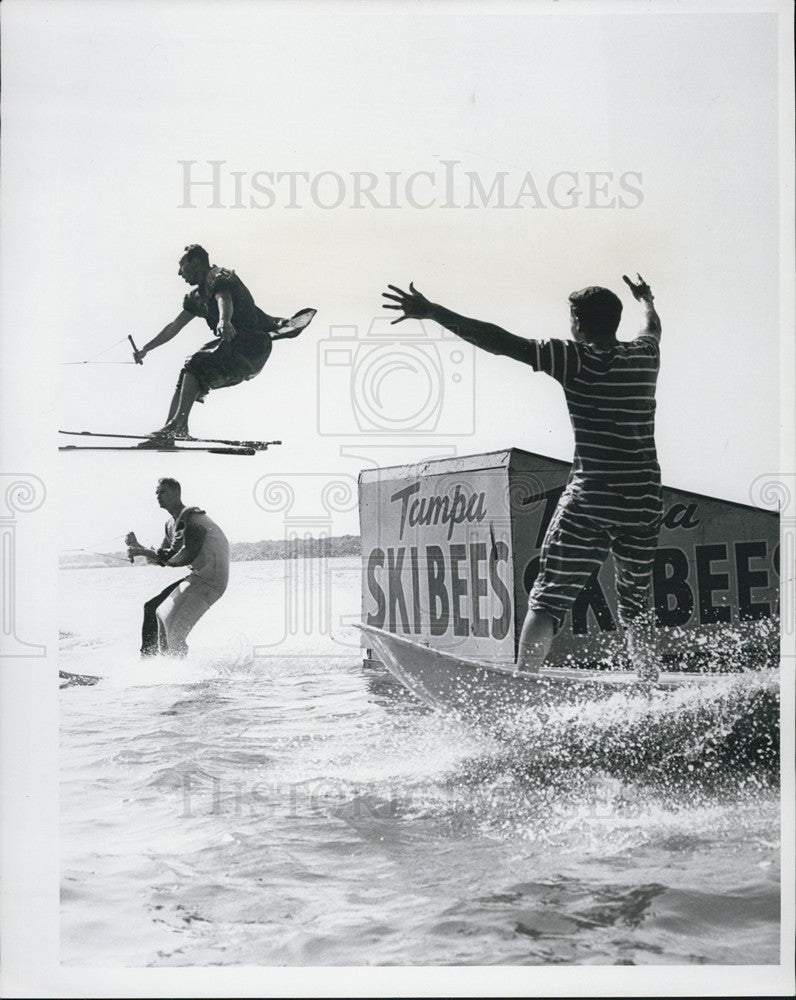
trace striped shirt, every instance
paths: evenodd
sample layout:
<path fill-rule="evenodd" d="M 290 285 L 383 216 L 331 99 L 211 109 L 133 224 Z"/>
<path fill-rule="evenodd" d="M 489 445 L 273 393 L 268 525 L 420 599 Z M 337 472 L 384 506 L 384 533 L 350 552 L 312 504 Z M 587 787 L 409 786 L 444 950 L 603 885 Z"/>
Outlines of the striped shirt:
<path fill-rule="evenodd" d="M 654 522 L 661 512 L 661 479 L 654 438 L 655 392 L 660 362 L 660 346 L 654 337 L 643 335 L 630 342 L 618 342 L 605 349 L 581 342 L 559 340 L 539 341 L 529 340 L 526 361 L 531 367 L 555 378 L 563 387 L 575 438 L 574 458 L 568 485 L 570 492 L 585 502 L 591 515 L 597 519 L 620 525 L 642 525 Z"/>

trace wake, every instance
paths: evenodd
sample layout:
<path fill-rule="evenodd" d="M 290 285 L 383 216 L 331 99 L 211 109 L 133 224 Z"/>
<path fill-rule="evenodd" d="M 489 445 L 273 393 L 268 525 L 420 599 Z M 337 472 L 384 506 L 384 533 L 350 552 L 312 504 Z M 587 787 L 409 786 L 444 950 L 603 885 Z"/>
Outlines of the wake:
<path fill-rule="evenodd" d="M 176 659 L 160 655 L 141 659 L 137 649 L 127 640 L 118 640 L 111 643 L 94 638 L 80 639 L 74 636 L 62 635 L 59 662 L 60 687 L 100 684 L 107 687 L 120 688 L 143 686 L 182 685 L 222 678 L 248 677 L 252 672 L 255 659 L 251 642 L 244 636 L 232 637 L 219 646 L 198 646 L 190 649 L 186 659 Z"/>
<path fill-rule="evenodd" d="M 504 745 L 504 764 L 531 779 L 548 783 L 571 780 L 574 772 L 586 773 L 599 771 L 628 781 L 643 778 L 645 782 L 674 788 L 695 781 L 741 783 L 749 781 L 770 787 L 778 781 L 780 748 L 779 735 L 780 700 L 778 671 L 764 670 L 723 677 L 697 688 L 682 688 L 650 695 L 621 692 L 604 701 L 562 706 L 548 712 L 530 710 L 518 713 L 498 726 L 495 734 Z"/>

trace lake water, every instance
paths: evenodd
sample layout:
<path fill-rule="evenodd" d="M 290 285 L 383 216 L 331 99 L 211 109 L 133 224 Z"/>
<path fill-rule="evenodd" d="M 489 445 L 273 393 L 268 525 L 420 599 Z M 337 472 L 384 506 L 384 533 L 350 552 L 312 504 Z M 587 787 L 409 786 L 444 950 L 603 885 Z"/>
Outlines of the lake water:
<path fill-rule="evenodd" d="M 233 563 L 230 589 L 193 630 L 187 661 L 138 660 L 140 605 L 173 578 L 157 566 L 62 571 L 62 670 L 103 677 L 98 684 L 61 690 L 61 961 L 71 966 L 600 965 L 778 964 L 779 960 L 778 673 L 756 670 L 718 679 L 701 690 L 645 698 L 625 693 L 589 708 L 561 708 L 544 719 L 527 712 L 489 729 L 429 711 L 375 669 L 363 667 L 353 622 L 359 619 L 359 560 Z"/>

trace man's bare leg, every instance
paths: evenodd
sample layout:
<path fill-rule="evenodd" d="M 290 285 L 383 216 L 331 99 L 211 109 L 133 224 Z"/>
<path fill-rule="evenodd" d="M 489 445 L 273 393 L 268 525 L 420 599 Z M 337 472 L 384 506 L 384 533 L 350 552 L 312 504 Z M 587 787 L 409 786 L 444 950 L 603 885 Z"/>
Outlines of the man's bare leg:
<path fill-rule="evenodd" d="M 182 381 L 181 379 L 172 397 L 164 427 L 157 431 L 151 432 L 149 436 L 154 437 L 167 436 L 174 432 L 166 430 L 171 424 L 178 410 L 181 393 Z"/>
<path fill-rule="evenodd" d="M 173 436 L 184 437 L 188 436 L 188 417 L 193 406 L 200 393 L 199 383 L 191 373 L 185 372 L 182 377 L 180 386 L 172 401 L 167 421 L 162 428 L 153 432 L 151 436 Z"/>
<path fill-rule="evenodd" d="M 170 423 L 173 419 L 178 410 L 182 383 L 180 381 L 180 385 L 175 389 L 168 411 L 166 424 Z"/>
<path fill-rule="evenodd" d="M 544 612 L 529 608 L 522 627 L 519 644 L 517 667 L 520 672 L 538 672 L 542 665 L 549 651 L 554 634 L 554 622 L 552 617 Z"/>
<path fill-rule="evenodd" d="M 182 658 L 188 654 L 187 636 L 202 616 L 221 595 L 201 581 L 182 581 L 178 586 L 156 610 L 159 626 L 163 630 L 166 646 L 165 655 Z"/>

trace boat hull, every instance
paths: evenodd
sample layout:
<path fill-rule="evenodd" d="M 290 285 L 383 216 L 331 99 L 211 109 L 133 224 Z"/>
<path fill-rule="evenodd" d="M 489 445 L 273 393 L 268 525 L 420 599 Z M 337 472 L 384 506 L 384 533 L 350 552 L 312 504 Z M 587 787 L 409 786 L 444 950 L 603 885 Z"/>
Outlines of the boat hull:
<path fill-rule="evenodd" d="M 407 638 L 367 625 L 359 625 L 379 660 L 393 676 L 427 706 L 469 714 L 493 714 L 529 707 L 541 707 L 609 697 L 620 691 L 640 690 L 639 677 L 632 671 L 544 669 L 536 673 L 517 673 L 513 668 L 459 657 L 451 653 L 430 648 Z M 698 684 L 710 679 L 709 675 L 662 674 L 654 687 L 666 689 L 687 684 Z"/>

